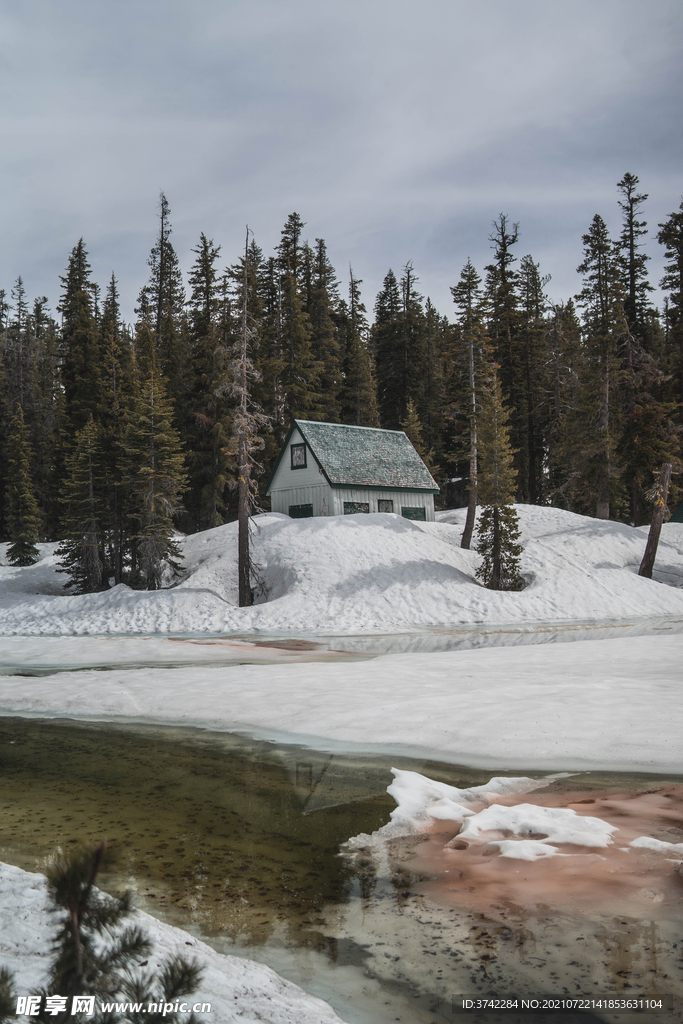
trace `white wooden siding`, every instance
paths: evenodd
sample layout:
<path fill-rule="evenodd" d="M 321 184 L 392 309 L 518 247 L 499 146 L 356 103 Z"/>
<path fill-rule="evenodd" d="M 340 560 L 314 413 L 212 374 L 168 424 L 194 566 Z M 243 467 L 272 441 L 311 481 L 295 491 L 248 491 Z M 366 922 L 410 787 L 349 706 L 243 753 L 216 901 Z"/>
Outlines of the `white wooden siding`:
<path fill-rule="evenodd" d="M 378 499 L 388 499 L 393 501 L 393 511 L 400 516 L 402 507 L 425 508 L 426 521 L 434 521 L 434 496 L 429 493 L 412 492 L 393 490 L 371 490 L 360 488 L 332 488 L 326 483 L 309 486 L 279 488 L 271 487 L 271 507 L 273 512 L 289 514 L 289 507 L 293 505 L 313 504 L 313 516 L 344 515 L 344 502 L 368 502 L 370 513 L 378 513 Z M 306 471 L 300 470 L 293 473 L 294 477 Z"/>
<path fill-rule="evenodd" d="M 333 515 L 330 497 L 331 489 L 326 482 L 321 485 L 304 487 L 289 488 L 278 490 L 271 489 L 271 508 L 273 512 L 289 514 L 289 507 L 295 505 L 313 504 L 313 516 Z"/>
<path fill-rule="evenodd" d="M 295 444 L 305 444 L 304 440 L 299 431 L 295 429 L 272 482 L 270 488 L 272 497 L 274 498 L 274 492 L 281 489 L 300 489 L 307 486 L 316 487 L 322 484 L 328 486 L 324 476 L 307 444 L 306 447 L 307 464 L 305 468 L 291 469 L 291 462 L 290 445 Z M 290 505 L 297 502 L 289 502 Z"/>
<path fill-rule="evenodd" d="M 333 488 L 334 515 L 344 515 L 344 502 L 364 502 L 369 504 L 370 513 L 378 513 L 378 499 L 384 499 L 393 500 L 393 512 L 400 515 L 402 507 L 425 508 L 426 521 L 434 521 L 434 495 L 426 492 L 414 492 L 385 489 L 380 490 L 357 488 Z"/>

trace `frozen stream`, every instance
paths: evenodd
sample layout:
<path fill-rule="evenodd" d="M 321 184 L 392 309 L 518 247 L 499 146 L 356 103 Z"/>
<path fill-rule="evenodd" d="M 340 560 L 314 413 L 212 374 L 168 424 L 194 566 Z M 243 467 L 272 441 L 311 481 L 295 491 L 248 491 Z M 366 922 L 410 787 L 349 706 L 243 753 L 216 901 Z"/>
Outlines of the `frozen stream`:
<path fill-rule="evenodd" d="M 240 664 L 284 664 L 294 662 L 331 662 L 405 653 L 432 653 L 457 650 L 544 644 L 650 635 L 683 634 L 683 616 L 663 616 L 659 617 L 578 622 L 483 625 L 447 625 L 430 627 L 410 632 L 326 636 L 304 633 L 235 633 L 212 636 L 204 633 L 167 636 L 154 635 L 52 636 L 0 636 L 0 675 L 42 675 L 82 669 L 127 669 L 208 665 L 221 666 Z"/>
<path fill-rule="evenodd" d="M 523 901 L 504 891 L 495 902 L 480 900 L 475 890 L 443 884 L 448 875 L 434 850 L 417 839 L 391 849 L 384 859 L 339 856 L 347 838 L 383 826 L 395 804 L 386 792 L 392 764 L 461 787 L 485 783 L 493 772 L 424 759 L 406 748 L 399 758 L 361 752 L 368 746 L 338 742 L 325 751 L 293 744 L 282 732 L 278 742 L 190 727 L 60 721 L 12 716 L 12 694 L 53 682 L 37 678 L 75 670 L 70 687 L 108 692 L 108 679 L 150 668 L 150 689 L 166 675 L 158 669 L 245 666 L 320 663 L 320 673 L 352 675 L 340 666 L 388 654 L 414 654 L 683 633 L 682 616 L 607 621 L 432 627 L 405 633 L 330 636 L 296 633 L 148 636 L 16 636 L 0 638 L 0 692 L 5 675 L 9 716 L 0 718 L 0 860 L 38 871 L 56 846 L 106 835 L 121 852 L 119 872 L 104 881 L 110 887 L 133 886 L 141 908 L 197 934 L 218 949 L 263 961 L 331 1004 L 348 1024 L 427 1024 L 476 1020 L 481 1024 L 541 1024 L 629 1020 L 605 1013 L 508 1015 L 456 1013 L 451 1000 L 492 990 L 500 994 L 672 994 L 683 996 L 679 937 L 683 888 L 678 880 L 647 878 L 633 898 L 608 893 L 602 881 L 592 901 L 567 905 L 538 895 Z M 582 792 L 582 802 L 609 799 L 616 793 L 664 793 L 680 777 L 588 771 L 555 781 L 547 792 L 556 796 L 573 787 Z M 496 761 L 516 770 L 494 774 L 542 775 L 517 760 Z M 664 835 L 670 842 L 683 842 L 683 811 Z M 680 1021 L 680 1013 L 667 1011 L 660 1019 Z"/>
<path fill-rule="evenodd" d="M 193 729 L 0 718 L 0 860 L 38 871 L 55 847 L 105 835 L 120 852 L 118 874 L 104 878 L 104 887 L 133 886 L 141 907 L 200 936 L 220 950 L 259 959 L 333 1004 L 344 1020 L 356 1024 L 419 1024 L 471 1020 L 493 1024 L 498 1016 L 453 1013 L 450 999 L 492 988 L 508 994 L 591 994 L 683 992 L 677 946 L 682 900 L 658 889 L 631 905 L 603 901 L 577 908 L 517 905 L 513 899 L 479 905 L 470 892 L 456 904 L 434 889 L 435 872 L 415 839 L 394 849 L 383 866 L 361 856 L 349 861 L 338 854 L 342 843 L 357 832 L 371 832 L 386 822 L 394 803 L 386 792 L 391 761 L 386 757 L 338 754 Z M 543 792 L 557 794 L 570 787 L 589 794 L 663 790 L 681 778 L 585 772 L 556 780 Z M 403 757 L 400 766 L 461 787 L 487 782 L 490 772 Z M 627 1020 L 623 1015 L 534 1013 L 530 1018 L 505 1016 L 507 1024 L 533 1019 L 540 1024 Z"/>

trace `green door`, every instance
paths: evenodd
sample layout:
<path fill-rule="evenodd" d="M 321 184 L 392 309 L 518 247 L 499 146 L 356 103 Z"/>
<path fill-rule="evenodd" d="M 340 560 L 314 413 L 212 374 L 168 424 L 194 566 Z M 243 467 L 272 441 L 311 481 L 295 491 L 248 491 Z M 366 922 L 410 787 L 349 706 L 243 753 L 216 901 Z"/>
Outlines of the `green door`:
<path fill-rule="evenodd" d="M 419 521 L 426 521 L 426 509 L 423 507 L 402 507 L 401 512 L 402 516 L 410 520 Z"/>

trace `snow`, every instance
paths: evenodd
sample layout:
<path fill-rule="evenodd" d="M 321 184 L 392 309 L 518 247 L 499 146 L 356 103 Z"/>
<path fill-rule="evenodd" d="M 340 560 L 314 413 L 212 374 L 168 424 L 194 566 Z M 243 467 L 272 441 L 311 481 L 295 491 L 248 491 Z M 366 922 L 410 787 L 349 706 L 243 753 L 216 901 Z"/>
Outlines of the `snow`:
<path fill-rule="evenodd" d="M 384 837 L 411 834 L 433 819 L 442 819 L 450 821 L 462 821 L 466 816 L 475 814 L 474 807 L 484 802 L 491 796 L 512 793 L 526 793 L 547 785 L 546 781 L 527 778 L 493 778 L 485 785 L 461 789 L 426 777 L 416 772 L 391 768 L 395 780 L 387 788 L 387 792 L 396 800 L 397 806 L 391 813 L 390 822 L 374 834 Z"/>
<path fill-rule="evenodd" d="M 391 768 L 395 779 L 386 790 L 396 800 L 397 806 L 392 812 L 390 822 L 371 835 L 361 834 L 350 839 L 346 845 L 351 850 L 427 830 L 440 820 L 459 825 L 455 836 L 446 846 L 460 850 L 471 845 L 495 847 L 503 857 L 531 861 L 560 854 L 555 844 L 585 847 L 606 847 L 612 844 L 612 834 L 618 828 L 598 818 L 578 814 L 574 809 L 521 803 L 510 806 L 497 803 L 500 798 L 509 798 L 548 786 L 549 779 L 534 780 L 529 778 L 492 778 L 487 784 L 462 790 L 434 780 L 415 772 Z M 646 845 L 638 840 L 630 845 Z"/>
<path fill-rule="evenodd" d="M 364 515 L 296 520 L 277 514 L 260 515 L 254 520 L 253 551 L 266 587 L 253 608 L 237 608 L 237 526 L 233 523 L 183 539 L 185 577 L 175 588 L 154 593 L 136 592 L 123 585 L 98 595 L 64 596 L 65 577 L 57 573 L 55 545 L 42 545 L 42 561 L 27 569 L 0 567 L 0 633 L 7 635 L 179 634 L 236 631 L 297 631 L 333 635 L 407 629 L 438 624 L 560 622 L 683 614 L 683 524 L 664 525 L 656 569 L 671 586 L 637 576 L 648 531 L 550 508 L 518 505 L 523 544 L 522 569 L 528 585 L 522 593 L 497 593 L 486 590 L 474 578 L 479 555 L 459 548 L 465 509 L 441 514 L 436 523 L 416 523 L 395 515 Z"/>
<path fill-rule="evenodd" d="M 521 593 L 493 593 L 474 580 L 479 556 L 459 548 L 465 509 L 440 515 L 436 523 L 415 523 L 390 514 L 302 520 L 271 514 L 257 517 L 253 548 L 265 585 L 254 608 L 237 608 L 236 523 L 183 539 L 185 575 L 175 588 L 146 594 L 121 586 L 98 595 L 74 596 L 64 592 L 65 577 L 57 572 L 55 545 L 42 545 L 39 564 L 21 569 L 0 564 L 0 658 L 45 676 L 0 676 L 0 713 L 191 725 L 305 742 L 324 749 L 358 747 L 420 754 L 457 763 L 503 769 L 681 771 L 683 635 L 633 636 L 537 646 L 394 655 L 321 665 L 319 654 L 263 653 L 241 638 L 180 645 L 157 634 L 293 633 L 331 636 L 398 632 L 433 626 L 567 623 L 683 616 L 683 524 L 663 527 L 654 581 L 637 576 L 648 530 L 582 517 L 556 509 L 519 506 L 526 588 Z M 604 849 L 614 828 L 600 819 L 531 804 L 504 805 L 495 801 L 534 790 L 544 783 L 528 779 L 492 779 L 488 786 L 462 790 L 398 770 L 390 790 L 399 803 L 386 834 L 397 835 L 439 821 L 457 822 L 460 841 L 498 849 L 498 863 L 560 857 L 557 845 Z M 208 970 L 200 998 L 213 1003 L 213 1019 L 306 1024 L 339 1020 L 331 1009 L 258 963 L 220 955 L 184 933 L 141 915 L 162 952 L 189 942 Z M 17 969 L 20 993 L 34 986 L 47 958 L 43 881 L 16 869 L 0 865 L 0 961 Z M 677 856 L 682 846 L 644 837 L 633 840 L 631 848 Z M 109 671 L 75 670 L 85 657 L 73 652 L 78 637 L 88 637 L 88 659 Z"/>
<path fill-rule="evenodd" d="M 5 676 L 0 679 L 0 712 L 14 714 L 181 724 L 241 732 L 308 743 L 320 749 L 356 746 L 409 753 L 488 768 L 565 770 L 592 769 L 680 772 L 683 713 L 681 694 L 682 635 L 666 635 L 521 647 L 385 656 L 368 660 L 325 664 L 247 665 L 69 672 L 39 677 Z"/>
<path fill-rule="evenodd" d="M 683 843 L 672 843 L 649 837 L 638 837 L 630 842 L 629 846 L 639 849 L 647 849 L 655 851 L 683 856 Z"/>
<path fill-rule="evenodd" d="M 141 911 L 136 911 L 130 923 L 139 924 L 152 940 L 154 948 L 149 958 L 149 970 L 153 970 L 156 962 L 171 954 L 179 954 L 198 960 L 203 969 L 203 978 L 196 992 L 188 1002 L 211 1002 L 211 1012 L 199 1017 L 227 1024 L 337 1024 L 342 1021 L 328 1004 L 281 977 L 265 965 L 249 960 L 218 953 L 204 943 L 182 930 L 161 922 Z M 0 963 L 15 973 L 15 987 L 18 995 L 24 995 L 45 982 L 50 959 L 50 942 L 56 929 L 55 920 L 49 916 L 45 877 L 5 864 L 0 864 Z"/>
<path fill-rule="evenodd" d="M 459 838 L 479 842 L 490 842 L 486 834 L 500 831 L 522 836 L 535 833 L 546 834 L 538 843 L 567 844 L 592 847 L 605 847 L 612 843 L 611 834 L 617 828 L 597 818 L 578 815 L 574 810 L 567 808 L 541 807 L 530 804 L 519 804 L 512 807 L 500 806 L 489 807 L 465 821 L 459 833 Z M 514 856 L 511 844 L 506 842 L 507 856 Z"/>

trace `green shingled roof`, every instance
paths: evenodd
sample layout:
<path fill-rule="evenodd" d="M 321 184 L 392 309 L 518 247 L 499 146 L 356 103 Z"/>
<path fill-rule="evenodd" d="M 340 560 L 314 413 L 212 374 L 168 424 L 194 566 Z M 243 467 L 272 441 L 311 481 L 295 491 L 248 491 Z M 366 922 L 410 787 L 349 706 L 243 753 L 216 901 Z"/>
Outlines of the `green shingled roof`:
<path fill-rule="evenodd" d="M 438 494 L 439 489 L 424 463 L 404 432 L 310 421 L 295 420 L 294 424 L 303 436 L 332 486 L 363 486 L 430 491 Z"/>

